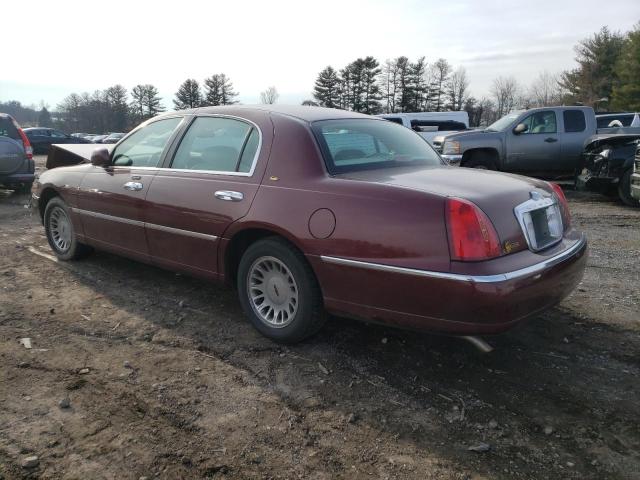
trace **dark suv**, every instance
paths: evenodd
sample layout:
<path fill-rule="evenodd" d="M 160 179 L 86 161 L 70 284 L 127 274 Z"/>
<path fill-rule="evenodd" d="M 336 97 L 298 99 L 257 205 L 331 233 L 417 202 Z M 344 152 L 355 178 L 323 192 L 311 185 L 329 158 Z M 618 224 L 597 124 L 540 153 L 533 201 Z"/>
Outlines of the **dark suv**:
<path fill-rule="evenodd" d="M 12 189 L 24 192 L 30 191 L 34 180 L 34 174 L 35 168 L 32 156 L 33 151 L 29 141 L 24 132 L 13 118 L 7 114 L 0 113 L 0 185 Z"/>

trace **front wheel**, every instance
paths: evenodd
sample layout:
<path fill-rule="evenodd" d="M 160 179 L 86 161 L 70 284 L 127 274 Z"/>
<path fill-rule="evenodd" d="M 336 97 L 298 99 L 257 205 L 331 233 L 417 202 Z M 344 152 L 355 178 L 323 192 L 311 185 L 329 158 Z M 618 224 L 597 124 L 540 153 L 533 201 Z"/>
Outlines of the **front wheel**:
<path fill-rule="evenodd" d="M 631 195 L 631 182 L 632 168 L 630 168 L 625 171 L 620 180 L 618 187 L 618 192 L 621 199 L 625 204 L 634 207 L 640 207 L 640 201 L 632 196 Z"/>
<path fill-rule="evenodd" d="M 282 343 L 293 343 L 298 342 L 318 332 L 324 323 L 325 317 L 320 289 L 314 274 L 303 255 L 292 245 L 280 238 L 272 237 L 257 242 L 250 246 L 243 255 L 239 265 L 237 283 L 239 298 L 245 313 L 258 331 L 272 340 Z"/>
<path fill-rule="evenodd" d="M 91 252 L 91 248 L 77 240 L 67 204 L 60 197 L 55 197 L 49 201 L 45 209 L 44 218 L 44 223 L 47 239 L 50 246 L 57 257 L 62 260 L 73 260 L 81 258 Z"/>

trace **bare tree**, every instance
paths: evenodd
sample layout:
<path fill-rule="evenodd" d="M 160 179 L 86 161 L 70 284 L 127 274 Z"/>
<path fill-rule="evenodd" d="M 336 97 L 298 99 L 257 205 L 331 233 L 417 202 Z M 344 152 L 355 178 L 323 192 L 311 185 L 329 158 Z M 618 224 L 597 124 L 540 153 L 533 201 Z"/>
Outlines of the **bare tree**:
<path fill-rule="evenodd" d="M 563 92 L 559 82 L 560 78 L 558 74 L 552 74 L 546 71 L 544 71 L 534 80 L 529 89 L 528 94 L 530 104 L 535 107 L 541 107 L 554 106 L 558 105 L 562 102 Z"/>
<path fill-rule="evenodd" d="M 275 104 L 279 98 L 279 94 L 275 86 L 270 86 L 264 91 L 260 93 L 261 103 L 264 104 Z"/>
<path fill-rule="evenodd" d="M 447 92 L 449 97 L 449 108 L 454 111 L 459 111 L 463 109 L 468 94 L 467 92 L 469 84 L 466 71 L 462 66 L 453 72 L 449 79 Z"/>
<path fill-rule="evenodd" d="M 451 71 L 451 66 L 446 59 L 441 58 L 431 65 L 431 72 L 432 78 L 429 95 L 429 99 L 430 108 L 437 112 L 442 111 L 444 106 L 445 92 L 445 87 L 448 82 L 448 78 Z"/>
<path fill-rule="evenodd" d="M 514 77 L 503 77 L 501 76 L 493 80 L 493 85 L 491 91 L 495 104 L 498 117 L 501 117 L 513 110 L 517 105 L 520 98 L 520 89 L 519 85 Z"/>

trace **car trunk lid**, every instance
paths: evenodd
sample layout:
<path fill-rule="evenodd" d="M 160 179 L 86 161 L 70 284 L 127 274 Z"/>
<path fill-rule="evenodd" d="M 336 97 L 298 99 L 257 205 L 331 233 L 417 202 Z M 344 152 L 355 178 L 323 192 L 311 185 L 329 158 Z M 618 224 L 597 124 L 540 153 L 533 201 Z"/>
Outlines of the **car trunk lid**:
<path fill-rule="evenodd" d="M 550 197 L 555 201 L 552 190 L 546 182 L 522 176 L 481 170 L 452 167 L 441 167 L 419 168 L 404 168 L 382 169 L 347 173 L 335 176 L 346 180 L 365 181 L 423 191 L 437 196 L 461 198 L 473 202 L 489 217 L 497 232 L 501 242 L 502 249 L 505 254 L 526 249 L 528 245 L 521 225 L 515 213 L 515 207 L 540 196 L 546 198 Z"/>

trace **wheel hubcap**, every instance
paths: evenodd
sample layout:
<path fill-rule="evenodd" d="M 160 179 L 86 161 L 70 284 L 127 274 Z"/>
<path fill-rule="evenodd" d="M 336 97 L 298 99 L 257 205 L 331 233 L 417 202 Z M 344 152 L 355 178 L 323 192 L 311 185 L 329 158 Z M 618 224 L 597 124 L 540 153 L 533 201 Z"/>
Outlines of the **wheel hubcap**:
<path fill-rule="evenodd" d="M 285 264 L 275 257 L 260 257 L 254 261 L 249 271 L 247 282 L 248 295 L 253 310 L 260 319 L 270 327 L 281 328 L 287 326 L 294 319 L 298 306 L 298 287 L 292 274 Z"/>
<path fill-rule="evenodd" d="M 65 211 L 59 207 L 54 207 L 50 215 L 49 222 L 49 227 L 52 241 L 58 250 L 62 252 L 65 252 L 71 247 L 72 231 L 71 223 Z"/>

